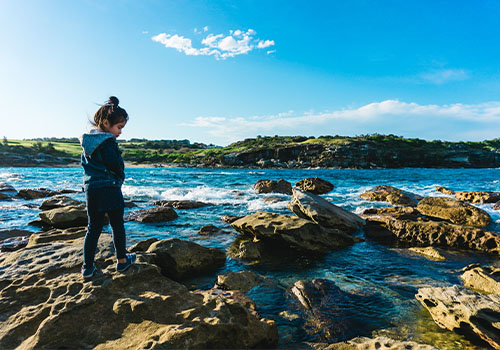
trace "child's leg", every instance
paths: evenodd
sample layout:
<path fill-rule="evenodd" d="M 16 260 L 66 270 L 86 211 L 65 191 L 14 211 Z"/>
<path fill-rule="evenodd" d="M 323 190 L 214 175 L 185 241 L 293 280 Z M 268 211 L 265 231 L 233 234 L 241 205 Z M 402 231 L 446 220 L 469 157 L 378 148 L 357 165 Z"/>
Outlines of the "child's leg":
<path fill-rule="evenodd" d="M 96 211 L 88 211 L 88 226 L 87 231 L 84 242 L 84 263 L 83 268 L 88 269 L 93 267 L 94 261 L 98 240 L 102 231 L 104 220 L 105 213 Z"/>
<path fill-rule="evenodd" d="M 124 208 L 120 208 L 112 211 L 109 211 L 108 214 L 110 220 L 110 224 L 112 228 L 113 236 L 113 241 L 115 248 L 116 256 L 118 260 L 126 259 L 126 242 L 124 224 L 123 216 L 124 212 Z"/>

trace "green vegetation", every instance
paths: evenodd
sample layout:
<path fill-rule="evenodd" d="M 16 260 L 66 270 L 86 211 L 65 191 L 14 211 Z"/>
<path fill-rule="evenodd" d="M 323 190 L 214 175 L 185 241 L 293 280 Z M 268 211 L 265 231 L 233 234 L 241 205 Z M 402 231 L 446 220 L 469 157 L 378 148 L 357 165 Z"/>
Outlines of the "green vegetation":
<path fill-rule="evenodd" d="M 413 138 L 406 138 L 394 135 L 369 134 L 352 137 L 341 136 L 337 135 L 333 136 L 308 137 L 302 136 L 258 136 L 233 143 L 225 147 L 221 147 L 199 143 L 192 143 L 188 140 L 156 140 L 134 139 L 126 141 L 118 140 L 125 160 L 137 163 L 196 163 L 200 161 L 207 163 L 219 163 L 225 155 L 234 153 L 263 150 L 302 145 L 351 146 L 374 145 L 385 149 L 403 151 L 409 149 L 436 154 L 447 152 L 451 149 L 469 151 L 498 151 L 500 147 L 500 138 L 478 142 L 449 142 L 437 140 L 429 141 Z M 0 152 L 7 152 L 25 155 L 35 155 L 39 153 L 44 153 L 59 157 L 63 156 L 77 158 L 81 155 L 81 147 L 77 138 L 50 138 L 26 140 L 8 140 L 5 136 L 0 144 Z"/>

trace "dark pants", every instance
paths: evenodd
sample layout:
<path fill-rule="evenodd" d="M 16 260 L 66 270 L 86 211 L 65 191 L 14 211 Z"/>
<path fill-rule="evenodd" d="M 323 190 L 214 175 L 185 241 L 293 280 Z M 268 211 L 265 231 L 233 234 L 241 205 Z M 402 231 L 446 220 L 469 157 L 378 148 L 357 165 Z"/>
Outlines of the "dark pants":
<path fill-rule="evenodd" d="M 124 211 L 123 206 L 109 210 L 104 211 L 99 204 L 94 199 L 94 194 L 97 195 L 97 192 L 89 191 L 87 194 L 87 203 L 88 227 L 84 243 L 84 268 L 91 268 L 93 265 L 97 247 L 98 241 L 104 225 L 105 214 L 107 212 L 113 232 L 113 241 L 117 259 L 122 259 L 126 258 L 126 242 L 123 215 Z"/>

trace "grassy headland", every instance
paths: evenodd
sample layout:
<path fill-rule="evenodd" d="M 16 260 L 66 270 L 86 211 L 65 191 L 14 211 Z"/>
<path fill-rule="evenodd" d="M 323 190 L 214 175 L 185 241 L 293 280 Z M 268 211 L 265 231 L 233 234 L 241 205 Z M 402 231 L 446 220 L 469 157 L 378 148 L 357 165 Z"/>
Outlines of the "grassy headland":
<path fill-rule="evenodd" d="M 463 142 L 429 141 L 413 138 L 405 138 L 393 135 L 372 134 L 353 137 L 338 136 L 324 136 L 316 137 L 290 136 L 258 137 L 236 142 L 224 147 L 199 143 L 192 143 L 188 140 L 148 140 L 142 139 L 118 140 L 125 160 L 138 164 L 157 164 L 187 166 L 203 166 L 212 167 L 216 166 L 299 167 L 308 167 L 312 166 L 349 168 L 400 167 L 500 167 L 500 139 L 488 140 L 480 142 Z M 10 158 L 24 159 L 27 164 L 30 158 L 40 158 L 49 159 L 53 158 L 78 159 L 82 151 L 77 138 L 55 138 L 24 140 L 8 140 L 4 138 L 0 143 L 0 152 L 4 161 L 0 161 L 0 165 L 7 166 Z"/>

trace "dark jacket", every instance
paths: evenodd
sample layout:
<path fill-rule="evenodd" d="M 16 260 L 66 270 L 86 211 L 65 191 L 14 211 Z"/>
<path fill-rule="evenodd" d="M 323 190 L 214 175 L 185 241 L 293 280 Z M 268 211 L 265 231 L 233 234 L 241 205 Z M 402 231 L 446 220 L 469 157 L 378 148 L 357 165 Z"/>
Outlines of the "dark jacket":
<path fill-rule="evenodd" d="M 110 133 L 104 132 L 96 128 L 92 128 L 89 133 L 83 134 L 80 140 L 83 150 L 81 157 L 81 161 L 84 171 L 84 187 L 85 191 L 92 189 L 108 187 L 121 187 L 125 178 L 124 169 L 124 163 L 114 135 Z"/>

